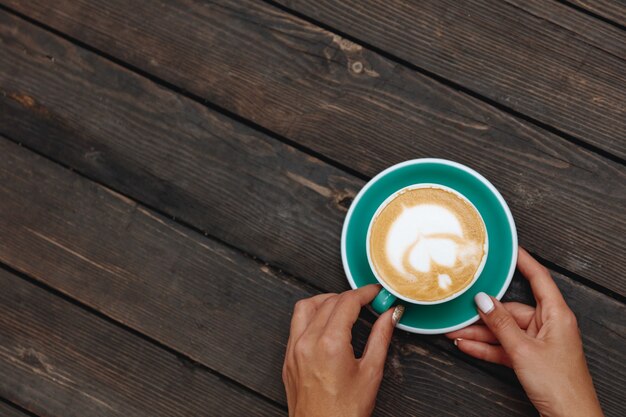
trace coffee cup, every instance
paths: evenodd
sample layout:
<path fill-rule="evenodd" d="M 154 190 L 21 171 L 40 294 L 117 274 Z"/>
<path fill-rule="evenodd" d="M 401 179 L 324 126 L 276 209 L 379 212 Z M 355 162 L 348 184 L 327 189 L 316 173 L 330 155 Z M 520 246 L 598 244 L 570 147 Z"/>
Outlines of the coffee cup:
<path fill-rule="evenodd" d="M 377 209 L 369 224 L 366 244 L 367 258 L 371 269 L 376 279 L 383 287 L 372 303 L 374 310 L 381 313 L 390 308 L 398 299 L 408 303 L 427 305 L 440 304 L 455 299 L 471 288 L 481 274 L 487 258 L 489 246 L 485 223 L 479 211 L 462 193 L 447 186 L 431 183 L 418 183 L 401 188 L 384 200 Z M 478 234 L 477 240 L 464 239 L 463 232 L 469 228 Z M 473 262 L 464 267 L 459 258 L 461 251 L 464 257 Z M 420 203 L 407 209 L 407 201 Z M 384 237 L 372 240 L 372 232 Z M 402 250 L 403 255 L 400 261 L 398 250 Z M 414 274 L 405 271 L 409 268 Z M 415 279 L 414 286 L 410 280 Z M 387 250 L 386 255 L 380 255 Z"/>
<path fill-rule="evenodd" d="M 444 185 L 465 196 L 479 212 L 487 228 L 488 242 L 488 254 L 480 275 L 465 292 L 453 299 L 432 305 L 413 302 L 414 297 L 399 298 L 385 289 L 373 304 L 377 312 L 383 313 L 396 301 L 406 307 L 404 315 L 396 327 L 409 332 L 424 334 L 439 334 L 451 332 L 467 326 L 479 319 L 473 298 L 476 293 L 485 292 L 500 300 L 510 285 L 514 273 L 517 257 L 517 233 L 513 216 L 504 198 L 491 182 L 475 170 L 457 162 L 434 158 L 423 158 L 405 161 L 389 167 L 377 174 L 358 192 L 349 208 L 344 221 L 341 238 L 341 258 L 347 281 L 353 289 L 380 282 L 373 273 L 368 257 L 366 245 L 369 228 L 372 218 L 384 201 L 403 188 L 419 184 Z"/>

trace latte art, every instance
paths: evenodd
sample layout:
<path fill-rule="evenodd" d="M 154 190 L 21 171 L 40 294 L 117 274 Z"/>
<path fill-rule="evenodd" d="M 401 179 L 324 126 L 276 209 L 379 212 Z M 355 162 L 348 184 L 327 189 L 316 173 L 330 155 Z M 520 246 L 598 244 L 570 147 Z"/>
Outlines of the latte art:
<path fill-rule="evenodd" d="M 455 193 L 438 187 L 409 189 L 397 195 L 379 212 L 373 222 L 370 237 L 370 254 L 374 268 L 378 274 L 392 289 L 409 298 L 421 301 L 432 301 L 444 299 L 460 291 L 471 283 L 483 260 L 486 244 L 486 231 L 481 217 L 472 205 Z"/>

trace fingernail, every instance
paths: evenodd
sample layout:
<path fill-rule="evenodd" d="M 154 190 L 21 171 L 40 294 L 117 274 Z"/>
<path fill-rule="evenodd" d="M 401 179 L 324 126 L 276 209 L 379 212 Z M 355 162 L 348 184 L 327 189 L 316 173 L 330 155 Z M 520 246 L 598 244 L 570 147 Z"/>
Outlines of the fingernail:
<path fill-rule="evenodd" d="M 474 298 L 474 300 L 476 304 L 481 311 L 486 314 L 490 313 L 494 308 L 494 304 L 492 300 L 487 294 L 483 292 L 479 292 Z"/>
<path fill-rule="evenodd" d="M 392 320 L 394 327 L 398 323 L 404 313 L 405 309 L 406 308 L 402 305 L 397 305 L 394 309 L 392 316 Z"/>
<path fill-rule="evenodd" d="M 464 339 L 460 338 L 455 338 L 453 342 L 455 346 L 459 347 L 458 346 L 458 342 Z"/>

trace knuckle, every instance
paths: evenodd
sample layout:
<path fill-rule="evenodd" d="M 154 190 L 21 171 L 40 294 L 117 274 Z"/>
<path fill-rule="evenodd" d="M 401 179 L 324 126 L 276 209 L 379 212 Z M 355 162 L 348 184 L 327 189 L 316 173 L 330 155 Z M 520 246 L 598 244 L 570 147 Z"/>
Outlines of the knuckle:
<path fill-rule="evenodd" d="M 389 327 L 388 329 L 380 329 L 371 335 L 375 340 L 378 344 L 384 345 L 389 344 L 391 340 L 393 329 L 393 327 Z"/>
<path fill-rule="evenodd" d="M 319 343 L 322 350 L 327 353 L 333 354 L 338 353 L 341 349 L 341 345 L 333 336 L 325 335 L 320 338 Z"/>
<path fill-rule="evenodd" d="M 571 310 L 567 309 L 567 311 L 563 313 L 562 319 L 561 319 L 565 326 L 569 328 L 578 328 L 578 324 L 577 319 L 575 315 Z"/>
<path fill-rule="evenodd" d="M 309 306 L 309 302 L 308 299 L 301 299 L 296 302 L 294 308 L 294 312 L 299 313 L 307 310 Z"/>
<path fill-rule="evenodd" d="M 288 374 L 287 368 L 287 364 L 285 363 L 282 368 L 282 377 L 283 383 L 286 383 L 287 381 L 287 372 Z"/>
<path fill-rule="evenodd" d="M 560 321 L 567 312 L 566 308 L 560 305 L 556 305 L 554 306 L 546 307 L 545 309 L 545 313 L 548 318 Z"/>
<path fill-rule="evenodd" d="M 354 296 L 354 294 L 355 290 L 348 290 L 339 294 L 339 297 L 343 299 L 349 298 Z"/>
<path fill-rule="evenodd" d="M 336 303 L 341 296 L 337 295 L 333 296 L 332 296 L 323 301 L 322 306 Z"/>
<path fill-rule="evenodd" d="M 355 295 L 351 294 L 350 295 L 346 295 L 338 301 L 341 304 L 342 308 L 345 307 L 351 307 L 359 304 L 358 298 Z"/>
<path fill-rule="evenodd" d="M 300 338 L 296 343 L 294 347 L 294 353 L 297 359 L 307 359 L 313 356 L 313 347 L 309 340 L 305 338 Z"/>
<path fill-rule="evenodd" d="M 558 305 L 548 312 L 548 315 L 559 321 L 557 322 L 568 324 L 568 325 L 575 324 L 576 318 L 572 310 L 563 302 L 562 305 Z"/>
<path fill-rule="evenodd" d="M 349 303 L 357 298 L 353 291 L 347 291 L 338 296 L 338 302 L 345 303 Z"/>
<path fill-rule="evenodd" d="M 335 297 L 333 297 L 326 301 L 331 301 L 331 299 L 333 303 L 336 303 L 336 305 L 340 305 L 344 303 L 346 299 L 346 295 L 344 294 L 340 294 Z"/>
<path fill-rule="evenodd" d="M 382 380 L 383 376 L 383 367 L 375 365 L 370 365 L 365 367 L 365 372 L 366 370 L 368 380 L 373 381 Z"/>

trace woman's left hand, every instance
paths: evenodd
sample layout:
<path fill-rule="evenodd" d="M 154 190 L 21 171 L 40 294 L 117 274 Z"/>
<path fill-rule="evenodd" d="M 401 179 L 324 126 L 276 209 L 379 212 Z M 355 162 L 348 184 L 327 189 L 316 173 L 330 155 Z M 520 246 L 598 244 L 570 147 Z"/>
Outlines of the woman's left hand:
<path fill-rule="evenodd" d="M 384 364 L 393 330 L 403 311 L 401 306 L 391 309 L 380 316 L 373 326 L 364 352 L 361 358 L 356 359 L 351 343 L 351 333 L 353 325 L 358 318 L 361 308 L 372 300 L 380 290 L 380 285 L 370 285 L 340 294 L 323 294 L 307 299 L 298 301 L 294 310 L 283 370 L 283 381 L 285 385 L 290 417 L 331 416 L 366 417 L 371 415 L 383 374 Z"/>

